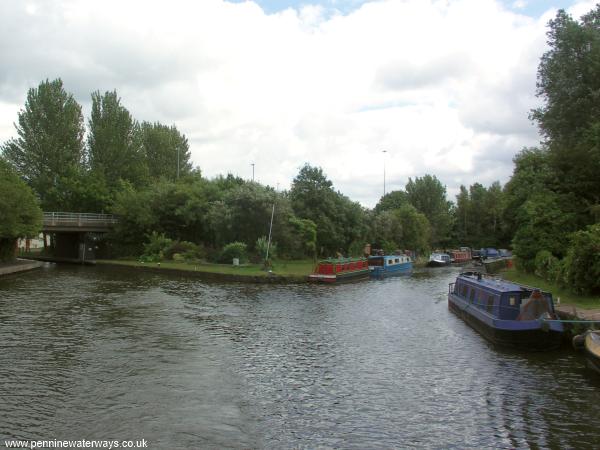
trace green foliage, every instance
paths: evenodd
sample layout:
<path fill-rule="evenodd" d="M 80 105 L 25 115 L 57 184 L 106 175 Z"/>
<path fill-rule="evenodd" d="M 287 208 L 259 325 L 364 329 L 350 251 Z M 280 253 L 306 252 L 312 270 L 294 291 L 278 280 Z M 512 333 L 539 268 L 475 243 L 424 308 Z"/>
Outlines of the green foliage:
<path fill-rule="evenodd" d="M 331 181 L 327 179 L 321 168 L 315 167 L 305 164 L 294 179 L 289 195 L 294 213 L 298 218 L 312 220 L 317 226 L 317 253 L 331 255 L 348 248 L 351 243 L 358 239 L 365 238 L 367 233 L 366 214 L 359 204 L 350 200 L 339 192 L 335 192 Z"/>
<path fill-rule="evenodd" d="M 17 175 L 7 162 L 0 158 L 0 211 L 0 260 L 12 259 L 14 255 L 14 246 L 16 238 L 36 236 L 39 232 L 42 224 L 42 212 L 32 191 Z"/>
<path fill-rule="evenodd" d="M 521 208 L 521 224 L 517 231 L 513 240 L 513 250 L 515 255 L 519 260 L 520 267 L 531 273 L 535 270 L 535 259 L 539 250 L 547 250 L 559 259 L 565 255 L 568 242 L 565 235 L 574 230 L 576 225 L 573 215 L 561 209 L 559 205 L 563 203 L 558 195 L 552 192 L 540 192 L 531 196 Z"/>
<path fill-rule="evenodd" d="M 399 242 L 401 249 L 408 249 L 419 252 L 424 253 L 428 251 L 430 247 L 429 245 L 431 232 L 431 227 L 426 216 L 410 205 L 405 205 L 395 211 L 396 216 L 399 220 L 402 231 L 402 237 Z"/>
<path fill-rule="evenodd" d="M 233 242 L 224 246 L 221 252 L 219 260 L 223 263 L 229 263 L 231 264 L 234 258 L 238 258 L 241 264 L 247 262 L 247 245 L 242 242 Z"/>
<path fill-rule="evenodd" d="M 430 248 L 430 224 L 426 217 L 410 204 L 405 204 L 396 209 L 384 211 L 376 215 L 373 220 L 372 229 L 375 245 L 380 248 L 386 249 L 386 245 L 395 247 L 389 251 L 393 251 L 399 248 L 413 250 L 419 252 L 424 252 Z"/>
<path fill-rule="evenodd" d="M 165 259 L 169 260 L 194 261 L 203 259 L 205 255 L 202 247 L 194 243 L 186 241 L 174 241 L 169 247 L 164 250 L 163 254 Z"/>
<path fill-rule="evenodd" d="M 175 126 L 168 127 L 157 122 L 154 123 L 144 122 L 141 125 L 142 145 L 150 177 L 156 179 L 163 177 L 170 180 L 174 180 L 191 172 L 190 153 L 187 138 L 179 132 Z"/>
<path fill-rule="evenodd" d="M 277 244 L 272 241 L 269 247 L 268 239 L 266 236 L 262 236 L 257 239 L 255 245 L 255 249 L 262 261 L 267 259 L 267 248 L 268 252 L 269 259 L 276 257 L 277 253 Z"/>
<path fill-rule="evenodd" d="M 386 254 L 392 254 L 398 249 L 398 245 L 393 241 L 382 239 L 379 243 L 379 244 L 381 248 L 384 252 Z"/>
<path fill-rule="evenodd" d="M 578 222 L 581 227 L 594 222 L 593 208 L 600 203 L 600 184 L 597 180 L 600 169 L 600 97 L 600 14 L 600 3 L 578 22 L 561 9 L 549 24 L 548 39 L 549 50 L 542 56 L 538 71 L 537 95 L 544 100 L 543 105 L 532 112 L 532 117 L 537 121 L 546 141 L 549 163 L 557 184 L 551 188 L 558 193 L 573 195 L 571 208 L 577 210 Z"/>
<path fill-rule="evenodd" d="M 0 262 L 12 261 L 15 257 L 15 249 L 17 241 L 16 238 L 0 238 Z"/>
<path fill-rule="evenodd" d="M 573 234 L 571 237 L 571 244 L 565 260 L 564 270 L 565 274 L 565 280 L 572 289 L 578 293 L 583 293 L 596 294 L 600 293 L 600 224 L 596 224 Z"/>
<path fill-rule="evenodd" d="M 18 138 L 9 140 L 2 147 L 3 155 L 37 194 L 44 209 L 48 211 L 64 210 L 73 206 L 66 201 L 71 194 L 69 190 L 71 184 L 70 179 L 77 176 L 80 171 L 83 158 L 83 139 L 84 131 L 81 107 L 74 99 L 72 95 L 66 92 L 60 79 L 52 81 L 47 80 L 39 84 L 38 88 L 29 89 L 25 106 L 18 114 L 18 123 L 16 127 Z"/>
<path fill-rule="evenodd" d="M 173 245 L 173 241 L 165 236 L 164 234 L 159 234 L 153 231 L 148 237 L 148 241 L 144 245 L 144 252 L 141 258 L 143 261 L 150 262 L 157 262 L 163 260 L 168 249 Z"/>
<path fill-rule="evenodd" d="M 397 209 L 409 203 L 409 201 L 407 193 L 403 191 L 397 190 L 385 194 L 379 201 L 375 207 L 374 210 L 376 214 L 386 211 Z"/>
<path fill-rule="evenodd" d="M 414 181 L 410 178 L 405 188 L 408 200 L 413 207 L 418 211 L 425 215 L 431 227 L 431 244 L 435 246 L 446 244 L 449 239 L 450 232 L 452 225 L 451 204 L 446 198 L 446 189 L 435 176 L 427 175 L 420 178 L 416 177 Z"/>
<path fill-rule="evenodd" d="M 301 258 L 305 256 L 313 258 L 316 258 L 317 240 L 317 226 L 311 219 L 299 219 L 292 215 L 289 219 L 289 223 L 293 230 L 294 236 L 291 248 L 291 252 L 292 256 Z"/>
<path fill-rule="evenodd" d="M 348 256 L 353 257 L 360 257 L 364 256 L 365 242 L 363 241 L 355 241 L 350 244 L 350 245 L 348 249 Z"/>
<path fill-rule="evenodd" d="M 541 250 L 536 255 L 534 262 L 536 275 L 551 282 L 559 282 L 561 274 L 561 264 L 559 259 L 546 250 Z"/>
<path fill-rule="evenodd" d="M 479 183 L 475 183 L 467 190 L 465 186 L 460 186 L 460 192 L 457 196 L 456 207 L 454 211 L 455 239 L 457 243 L 475 248 L 507 246 L 506 239 L 503 235 L 502 218 L 504 202 L 504 194 L 499 182 L 494 182 L 488 189 Z"/>
<path fill-rule="evenodd" d="M 88 158 L 91 171 L 104 180 L 110 189 L 116 188 L 122 180 L 130 183 L 135 186 L 141 186 L 147 183 L 148 175 L 148 168 L 145 160 L 139 124 L 135 121 L 127 109 L 121 105 L 120 99 L 115 91 L 107 92 L 103 95 L 97 91 L 92 94 L 92 110 L 89 122 L 88 149 L 89 153 Z"/>

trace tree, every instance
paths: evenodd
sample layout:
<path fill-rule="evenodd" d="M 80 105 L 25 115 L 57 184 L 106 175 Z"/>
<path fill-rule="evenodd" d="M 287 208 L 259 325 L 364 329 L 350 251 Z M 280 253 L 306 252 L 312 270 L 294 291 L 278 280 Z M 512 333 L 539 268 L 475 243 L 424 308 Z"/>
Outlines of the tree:
<path fill-rule="evenodd" d="M 127 181 L 136 186 L 142 186 L 146 183 L 148 176 L 148 168 L 145 161 L 142 144 L 141 134 L 138 123 L 134 119 L 126 108 L 122 106 L 116 91 L 106 92 L 103 96 L 97 91 L 92 94 L 92 109 L 89 124 L 88 144 L 89 164 L 91 171 L 103 179 L 111 190 L 117 188 L 120 180 Z"/>
<path fill-rule="evenodd" d="M 19 138 L 9 140 L 2 147 L 2 153 L 40 198 L 41 206 L 47 210 L 69 210 L 72 206 L 65 199 L 69 197 L 68 188 L 74 178 L 79 174 L 83 157 L 83 117 L 80 106 L 71 95 L 64 90 L 62 81 L 58 79 L 51 81 L 45 80 L 36 88 L 29 89 L 25 106 L 18 114 L 18 122 L 15 126 Z"/>
<path fill-rule="evenodd" d="M 393 209 L 397 209 L 409 203 L 408 196 L 405 191 L 397 190 L 398 191 L 393 191 L 386 194 L 381 198 L 377 204 L 374 209 L 376 213 Z"/>
<path fill-rule="evenodd" d="M 189 145 L 186 137 L 180 133 L 175 126 L 168 127 L 157 122 L 154 123 L 144 122 L 141 125 L 142 143 L 149 174 L 151 178 L 156 179 L 163 177 L 172 180 L 190 173 L 191 169 Z"/>
<path fill-rule="evenodd" d="M 0 199 L 0 262 L 12 259 L 14 255 L 15 242 L 16 238 L 33 237 L 39 233 L 42 223 L 42 212 L 32 191 L 17 175 L 7 162 L 0 158 L 0 190 L 1 194 Z"/>
<path fill-rule="evenodd" d="M 321 168 L 315 167 L 305 164 L 294 179 L 289 195 L 294 213 L 298 218 L 312 220 L 317 226 L 317 253 L 322 254 L 334 255 L 338 252 L 346 252 L 352 244 L 366 239 L 367 232 L 366 219 L 366 212 L 358 203 L 354 202 L 339 192 L 334 191 L 332 183 L 325 175 Z"/>
<path fill-rule="evenodd" d="M 520 223 L 513 240 L 513 249 L 521 267 L 528 271 L 533 272 L 535 265 L 535 257 L 540 250 L 547 250 L 553 255 L 559 258 L 563 257 L 566 253 L 568 243 L 566 236 L 577 229 L 575 214 L 569 212 L 560 206 L 564 204 L 559 195 L 550 191 L 534 193 L 523 205 L 520 212 Z"/>
<path fill-rule="evenodd" d="M 312 220 L 317 226 L 317 252 L 333 254 L 344 247 L 344 239 L 338 226 L 338 220 L 336 208 L 336 195 L 331 181 L 327 179 L 321 168 L 305 164 L 294 179 L 290 192 L 290 199 L 295 215 L 300 218 Z"/>
<path fill-rule="evenodd" d="M 571 242 L 565 262 L 565 280 L 575 291 L 583 293 L 596 294 L 600 293 L 600 224 L 595 224 L 577 232 L 571 236 Z"/>
<path fill-rule="evenodd" d="M 576 21 L 563 10 L 559 10 L 555 19 L 549 22 L 548 40 L 549 50 L 543 55 L 538 70 L 537 95 L 544 100 L 544 104 L 532 112 L 532 118 L 536 120 L 542 133 L 546 139 L 549 160 L 556 179 L 560 181 L 554 190 L 560 193 L 573 193 L 578 204 L 578 217 L 590 224 L 594 219 L 594 209 L 600 205 L 600 184 L 597 180 L 600 167 L 600 54 L 600 3 L 591 11 L 582 17 L 581 21 Z"/>
<path fill-rule="evenodd" d="M 446 200 L 446 189 L 435 176 L 426 175 L 420 178 L 416 177 L 414 182 L 410 177 L 405 189 L 409 202 L 420 212 L 426 216 L 431 226 L 431 239 L 433 245 L 442 245 L 448 242 L 452 224 L 451 209 L 451 203 Z"/>

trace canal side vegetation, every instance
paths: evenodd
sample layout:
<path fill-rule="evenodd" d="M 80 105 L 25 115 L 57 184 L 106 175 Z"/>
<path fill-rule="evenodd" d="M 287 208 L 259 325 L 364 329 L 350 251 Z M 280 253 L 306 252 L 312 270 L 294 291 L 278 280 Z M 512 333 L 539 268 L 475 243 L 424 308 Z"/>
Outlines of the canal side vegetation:
<path fill-rule="evenodd" d="M 17 174 L 7 162 L 0 157 L 0 263 L 14 260 L 14 253 L 17 239 L 36 236 L 41 226 L 42 214 L 38 201 L 32 190 Z"/>
<path fill-rule="evenodd" d="M 313 261 L 321 257 L 362 255 L 366 242 L 389 253 L 402 248 L 422 257 L 431 250 L 458 246 L 512 248 L 519 271 L 536 275 L 574 293 L 595 296 L 600 292 L 600 65 L 600 4 L 578 21 L 561 9 L 548 25 L 548 47 L 539 64 L 536 93 L 543 103 L 530 113 L 544 140 L 538 146 L 524 148 L 515 155 L 513 175 L 505 185 L 495 182 L 487 187 L 477 182 L 461 187 L 453 202 L 448 199 L 446 188 L 433 173 L 410 177 L 403 188 L 386 193 L 372 210 L 364 207 L 337 190 L 321 168 L 302 162 L 289 190 L 282 191 L 230 174 L 207 178 L 191 164 L 188 138 L 173 125 L 137 121 L 122 103 L 116 91 L 91 93 L 91 113 L 86 125 L 81 108 L 59 79 L 43 81 L 30 91 L 15 124 L 17 136 L 1 145 L 4 170 L 3 209 L 19 208 L 23 224 L 5 233 L 12 238 L 39 230 L 37 206 L 29 200 L 8 205 L 6 191 L 32 189 L 43 211 L 100 212 L 117 214 L 120 222 L 104 237 L 99 254 L 111 259 L 126 258 L 138 264 L 188 265 L 195 267 L 212 263 L 221 271 L 236 258 L 241 264 L 267 269 L 274 263 L 265 259 L 268 245 L 270 259 L 277 258 L 276 271 L 287 261 Z M 268 238 L 273 206 L 272 241 Z"/>

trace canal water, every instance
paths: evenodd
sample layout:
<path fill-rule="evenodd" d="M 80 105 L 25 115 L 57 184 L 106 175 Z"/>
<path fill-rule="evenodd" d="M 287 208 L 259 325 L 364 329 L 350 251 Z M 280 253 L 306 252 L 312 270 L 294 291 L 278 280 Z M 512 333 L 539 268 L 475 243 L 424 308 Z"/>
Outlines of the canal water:
<path fill-rule="evenodd" d="M 586 368 L 583 357 L 566 349 L 549 353 L 531 354 L 494 348 L 447 309 L 446 292 L 458 269 L 447 268 L 416 271 L 412 276 L 334 286 L 293 285 L 283 286 L 210 283 L 174 275 L 142 273 L 99 267 L 49 266 L 39 271 L 0 280 L 0 439 L 90 439 L 147 440 L 152 448 L 489 448 L 598 448 L 600 441 L 600 378 Z"/>

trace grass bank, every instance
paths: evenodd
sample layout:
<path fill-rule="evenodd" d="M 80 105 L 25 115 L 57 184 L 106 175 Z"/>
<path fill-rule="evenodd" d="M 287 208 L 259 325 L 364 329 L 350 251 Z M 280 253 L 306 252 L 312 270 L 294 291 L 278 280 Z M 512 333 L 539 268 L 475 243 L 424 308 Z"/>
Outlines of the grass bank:
<path fill-rule="evenodd" d="M 600 308 L 600 298 L 591 296 L 579 295 L 572 292 L 566 288 L 545 280 L 533 274 L 524 273 L 514 268 L 501 271 L 499 275 L 508 280 L 518 283 L 536 287 L 552 293 L 554 299 L 560 298 L 561 305 L 572 305 L 582 309 L 589 309 Z"/>
<path fill-rule="evenodd" d="M 297 281 L 304 280 L 306 276 L 312 272 L 314 264 L 311 260 L 274 261 L 271 274 L 264 270 L 260 264 L 245 264 L 238 266 L 223 264 L 199 263 L 192 263 L 168 261 L 164 261 L 160 263 L 145 263 L 135 260 L 96 260 L 97 264 L 126 266 L 144 269 L 187 272 L 193 272 L 197 274 L 220 275 L 226 278 L 243 281 L 245 279 L 258 281 L 262 278 L 281 278 L 282 280 Z"/>

